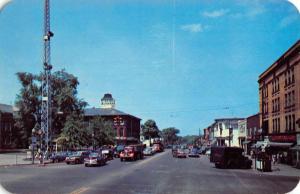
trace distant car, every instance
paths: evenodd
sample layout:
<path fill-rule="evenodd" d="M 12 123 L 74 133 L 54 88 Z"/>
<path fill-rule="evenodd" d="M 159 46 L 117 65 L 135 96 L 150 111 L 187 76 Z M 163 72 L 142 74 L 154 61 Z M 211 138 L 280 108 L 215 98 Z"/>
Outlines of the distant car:
<path fill-rule="evenodd" d="M 177 148 L 177 153 L 176 154 L 178 158 L 187 158 L 187 153 L 186 149 L 179 148 L 178 150 Z"/>
<path fill-rule="evenodd" d="M 172 150 L 172 155 L 173 157 L 177 157 L 177 151 L 179 147 L 178 145 L 173 145 Z"/>
<path fill-rule="evenodd" d="M 144 149 L 143 152 L 144 155 L 149 156 L 153 155 L 155 153 L 152 147 L 148 147 Z"/>
<path fill-rule="evenodd" d="M 84 159 L 84 163 L 86 167 L 91 166 L 101 166 L 106 164 L 106 160 L 104 156 L 105 155 L 101 155 L 103 154 L 98 152 L 93 152 L 91 153 L 90 153 L 88 157 Z"/>
<path fill-rule="evenodd" d="M 65 160 L 68 155 L 68 153 L 66 152 L 59 152 L 57 153 L 52 153 L 52 154 L 49 159 L 50 159 L 50 162 L 55 163 L 61 162 L 65 161 Z"/>
<path fill-rule="evenodd" d="M 156 152 L 163 152 L 164 150 L 164 146 L 160 143 L 153 143 L 153 150 Z"/>
<path fill-rule="evenodd" d="M 100 150 L 99 148 L 99 152 L 101 149 L 102 154 L 104 155 L 107 160 L 113 160 L 114 158 L 114 152 L 112 148 L 105 146 L 103 146 Z"/>
<path fill-rule="evenodd" d="M 124 152 L 124 147 L 126 146 L 122 145 L 119 145 L 115 148 L 114 153 L 114 157 L 119 158 L 120 156 L 120 154 L 123 150 Z"/>
<path fill-rule="evenodd" d="M 206 155 L 210 156 L 211 154 L 211 149 L 207 149 L 205 153 L 205 155 Z"/>
<path fill-rule="evenodd" d="M 192 148 L 189 153 L 188 156 L 191 157 L 200 157 L 199 153 L 199 149 L 195 148 Z"/>
<path fill-rule="evenodd" d="M 85 151 L 77 151 L 79 152 L 75 152 L 71 155 L 67 157 L 66 156 L 65 162 L 68 164 L 82 164 L 84 163 L 84 159 L 88 157 L 90 153 L 91 152 Z"/>

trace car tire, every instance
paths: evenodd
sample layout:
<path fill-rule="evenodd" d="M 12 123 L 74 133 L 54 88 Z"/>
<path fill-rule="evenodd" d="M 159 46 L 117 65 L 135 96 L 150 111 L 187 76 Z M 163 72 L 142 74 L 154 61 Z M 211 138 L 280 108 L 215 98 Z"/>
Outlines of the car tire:
<path fill-rule="evenodd" d="M 120 161 L 123 162 L 123 158 L 120 158 Z"/>
<path fill-rule="evenodd" d="M 85 164 L 85 167 L 88 167 L 88 164 Z"/>

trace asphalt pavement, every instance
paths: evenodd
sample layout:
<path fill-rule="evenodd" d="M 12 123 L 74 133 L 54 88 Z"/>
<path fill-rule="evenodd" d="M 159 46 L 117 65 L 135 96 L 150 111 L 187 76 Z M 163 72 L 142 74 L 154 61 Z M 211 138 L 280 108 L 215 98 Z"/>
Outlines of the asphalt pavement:
<path fill-rule="evenodd" d="M 228 193 L 232 194 L 237 193 L 285 193 L 291 191 L 298 183 L 300 177 L 267 175 L 251 170 L 217 169 L 210 163 L 206 155 L 199 158 L 194 158 L 180 159 L 172 157 L 170 150 L 166 151 L 155 155 L 135 162 L 122 162 L 118 159 L 110 160 L 107 165 L 100 167 L 84 167 L 84 165 L 66 165 L 65 163 L 53 164 L 49 164 L 45 166 L 9 166 L 0 168 L 0 182 L 3 187 L 10 192 L 15 193 L 66 193 L 79 194 L 83 193 L 112 194 L 118 193 L 122 194 L 131 193 L 147 194 L 158 193 L 185 193 Z"/>

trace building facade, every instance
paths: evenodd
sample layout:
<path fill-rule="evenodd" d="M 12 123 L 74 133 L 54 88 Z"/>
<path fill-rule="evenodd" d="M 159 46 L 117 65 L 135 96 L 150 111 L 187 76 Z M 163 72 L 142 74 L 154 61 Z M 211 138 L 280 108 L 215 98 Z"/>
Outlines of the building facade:
<path fill-rule="evenodd" d="M 2 104 L 0 104 L 0 149 L 7 149 L 12 148 L 13 144 L 13 138 L 12 140 L 13 135 L 14 117 L 13 110 L 14 110 L 13 106 Z"/>
<path fill-rule="evenodd" d="M 243 120 L 238 121 L 238 135 L 239 147 L 244 148 L 244 144 L 246 140 L 247 132 L 247 120 L 245 119 Z"/>
<path fill-rule="evenodd" d="M 238 122 L 244 120 L 244 118 L 222 118 L 218 119 L 215 119 L 215 123 L 210 127 L 212 127 L 214 139 L 216 140 L 217 144 L 217 146 L 223 146 L 238 147 L 239 145 L 239 133 Z"/>
<path fill-rule="evenodd" d="M 259 86 L 259 104 L 261 117 L 260 120 L 260 125 L 262 129 L 262 136 L 269 136 L 270 141 L 286 143 L 284 142 L 296 143 L 296 134 L 300 134 L 300 61 L 300 41 L 298 41 L 289 49 L 266 70 L 260 75 L 258 80 Z"/>
<path fill-rule="evenodd" d="M 116 135 L 115 140 L 116 144 L 130 144 L 139 143 L 140 141 L 140 123 L 141 119 L 130 114 L 125 113 L 119 110 L 115 109 L 115 100 L 113 99 L 111 94 L 105 94 L 103 98 L 101 100 L 101 108 L 88 108 L 84 110 L 84 119 L 87 123 L 92 119 L 96 117 L 101 117 L 104 119 L 113 123 L 113 126 L 116 131 Z"/>

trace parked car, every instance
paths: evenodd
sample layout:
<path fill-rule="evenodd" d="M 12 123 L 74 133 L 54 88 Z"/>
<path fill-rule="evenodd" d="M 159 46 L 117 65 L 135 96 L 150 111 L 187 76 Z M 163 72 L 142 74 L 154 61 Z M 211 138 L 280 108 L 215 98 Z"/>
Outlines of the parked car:
<path fill-rule="evenodd" d="M 144 155 L 143 154 L 144 145 L 140 144 L 136 145 L 134 145 L 126 146 L 122 152 L 120 154 L 120 160 L 121 162 L 125 160 L 134 160 L 143 159 Z"/>
<path fill-rule="evenodd" d="M 153 143 L 153 147 L 152 145 L 154 151 L 157 152 L 163 152 L 164 151 L 164 147 L 162 143 Z"/>
<path fill-rule="evenodd" d="M 50 162 L 55 163 L 61 162 L 65 161 L 65 160 L 68 155 L 68 153 L 66 152 L 58 152 L 56 153 L 52 153 L 52 154 L 49 159 L 50 159 Z"/>
<path fill-rule="evenodd" d="M 84 163 L 84 159 L 89 157 L 90 152 L 86 151 L 77 151 L 79 152 L 75 152 L 71 155 L 67 157 L 66 156 L 65 162 L 68 164 L 82 164 Z"/>
<path fill-rule="evenodd" d="M 88 157 L 84 159 L 84 163 L 86 167 L 91 166 L 101 166 L 106 164 L 106 160 L 105 157 L 102 153 L 98 152 L 93 152 L 91 153 L 90 153 Z"/>
<path fill-rule="evenodd" d="M 245 151 L 241 148 L 235 147 L 228 147 L 220 146 L 218 147 L 213 147 L 211 148 L 211 152 L 210 161 L 214 163 L 216 168 L 241 168 L 246 169 L 251 168 L 252 164 L 252 160 L 249 159 L 243 155 L 243 151 Z"/>
<path fill-rule="evenodd" d="M 177 151 L 179 147 L 178 145 L 173 145 L 172 150 L 172 155 L 173 157 L 177 157 Z"/>
<path fill-rule="evenodd" d="M 177 153 L 176 154 L 178 158 L 187 158 L 188 150 L 180 148 L 178 150 L 177 148 Z"/>
<path fill-rule="evenodd" d="M 122 145 L 119 145 L 115 148 L 114 153 L 114 157 L 119 158 L 120 156 L 120 154 L 123 150 L 124 152 L 124 147 L 126 146 Z"/>
<path fill-rule="evenodd" d="M 109 147 L 104 146 L 100 149 L 103 155 L 104 155 L 107 160 L 113 160 L 114 153 L 113 149 Z"/>
<path fill-rule="evenodd" d="M 150 156 L 154 154 L 155 153 L 152 147 L 147 147 L 143 150 L 143 154 L 147 156 Z"/>
<path fill-rule="evenodd" d="M 194 147 L 194 148 L 191 149 L 188 155 L 190 157 L 200 157 L 199 153 L 199 149 Z"/>

